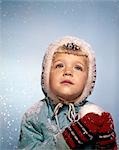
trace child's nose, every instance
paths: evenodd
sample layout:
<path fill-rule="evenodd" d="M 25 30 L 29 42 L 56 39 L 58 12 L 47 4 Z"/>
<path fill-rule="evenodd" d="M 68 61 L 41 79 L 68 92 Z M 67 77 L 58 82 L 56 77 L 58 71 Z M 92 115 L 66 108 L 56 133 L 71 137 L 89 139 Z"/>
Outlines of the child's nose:
<path fill-rule="evenodd" d="M 72 76 L 73 74 L 72 69 L 70 68 L 65 68 L 64 71 L 63 76 Z"/>

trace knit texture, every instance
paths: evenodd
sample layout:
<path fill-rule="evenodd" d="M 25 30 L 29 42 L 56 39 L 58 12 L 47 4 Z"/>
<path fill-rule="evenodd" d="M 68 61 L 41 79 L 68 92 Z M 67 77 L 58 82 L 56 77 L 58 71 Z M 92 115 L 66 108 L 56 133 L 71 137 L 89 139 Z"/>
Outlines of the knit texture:
<path fill-rule="evenodd" d="M 93 143 L 95 148 L 100 149 L 106 149 L 115 150 L 117 149 L 116 142 L 116 138 L 114 130 L 114 127 L 111 115 L 109 113 L 103 112 L 102 115 L 100 115 L 93 113 L 89 113 L 87 114 L 82 118 L 75 122 L 72 122 L 70 126 L 65 129 L 63 133 L 62 133 L 64 138 L 66 142 L 72 150 L 73 149 L 80 148 L 84 145 L 90 143 L 88 142 L 92 142 Z"/>

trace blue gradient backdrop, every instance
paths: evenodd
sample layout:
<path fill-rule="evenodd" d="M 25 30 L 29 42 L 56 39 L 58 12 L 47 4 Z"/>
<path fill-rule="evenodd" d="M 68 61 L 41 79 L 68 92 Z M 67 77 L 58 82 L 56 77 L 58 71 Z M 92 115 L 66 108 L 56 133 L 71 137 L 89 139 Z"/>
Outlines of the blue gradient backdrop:
<path fill-rule="evenodd" d="M 55 1 L 25 0 L 27 1 L 19 0 L 4 0 L 0 3 L 1 7 L 0 10 L 1 14 L 0 25 L 1 30 L 0 57 L 0 127 L 0 150 L 14 150 L 17 146 L 20 124 L 23 114 L 31 105 L 44 97 L 44 96 L 41 90 L 40 83 L 41 65 L 44 53 L 49 43 L 63 36 L 68 35 L 77 36 L 84 39 L 91 44 L 96 54 L 97 60 L 97 80 L 94 92 L 89 98 L 89 100 L 98 104 L 111 113 L 113 117 L 118 137 L 119 135 L 119 109 L 118 111 L 119 103 L 119 81 L 118 77 L 119 71 L 118 61 L 119 57 L 119 1 L 114 0 L 90 0 L 78 1 L 59 0 Z"/>

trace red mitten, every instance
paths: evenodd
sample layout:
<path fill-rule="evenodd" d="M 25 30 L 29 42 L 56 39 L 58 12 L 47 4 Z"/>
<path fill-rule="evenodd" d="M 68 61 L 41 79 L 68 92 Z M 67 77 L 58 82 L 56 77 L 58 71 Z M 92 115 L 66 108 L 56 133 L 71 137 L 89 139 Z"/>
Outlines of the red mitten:
<path fill-rule="evenodd" d="M 96 136 L 99 129 L 100 124 L 101 124 L 100 120 L 100 116 L 97 114 L 93 113 L 89 113 L 87 114 L 83 117 L 77 121 L 76 122 L 72 122 L 70 126 L 65 129 L 63 133 L 62 133 L 64 138 L 66 142 L 69 146 L 71 149 L 75 149 L 86 143 L 89 143 L 89 141 L 92 141 Z"/>
<path fill-rule="evenodd" d="M 77 121 L 76 122 L 72 122 L 70 126 L 65 129 L 63 133 L 62 133 L 64 138 L 66 142 L 69 146 L 71 149 L 75 149 L 79 147 L 80 147 L 85 144 L 85 145 L 90 143 L 90 142 L 94 144 L 97 149 L 106 149 L 115 150 L 117 149 L 116 142 L 116 136 L 114 131 L 114 127 L 111 115 L 109 113 L 105 113 L 105 112 L 101 114 L 103 115 L 99 115 L 94 113 L 89 113 L 87 114 L 83 117 Z"/>
<path fill-rule="evenodd" d="M 97 148 L 102 149 L 106 150 L 104 149 L 113 150 L 117 150 L 116 138 L 116 134 L 115 134 L 113 121 L 111 115 L 109 113 L 103 112 L 105 113 L 102 113 L 101 117 L 101 121 L 102 123 L 98 131 L 98 137 L 97 144 Z"/>

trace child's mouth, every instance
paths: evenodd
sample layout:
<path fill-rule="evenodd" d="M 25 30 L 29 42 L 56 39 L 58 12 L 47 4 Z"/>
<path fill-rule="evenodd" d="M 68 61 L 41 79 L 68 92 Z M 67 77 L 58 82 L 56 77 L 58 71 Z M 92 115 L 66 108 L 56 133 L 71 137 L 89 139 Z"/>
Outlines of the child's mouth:
<path fill-rule="evenodd" d="M 60 83 L 63 84 L 71 84 L 74 85 L 72 84 L 74 83 L 69 80 L 64 80 Z"/>

